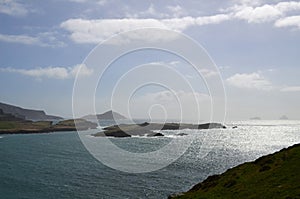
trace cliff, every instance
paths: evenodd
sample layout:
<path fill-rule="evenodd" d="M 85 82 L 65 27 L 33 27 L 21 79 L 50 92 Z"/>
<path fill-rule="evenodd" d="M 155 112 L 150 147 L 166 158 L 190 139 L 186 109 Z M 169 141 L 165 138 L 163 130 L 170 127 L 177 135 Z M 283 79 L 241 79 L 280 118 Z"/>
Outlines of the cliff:
<path fill-rule="evenodd" d="M 57 120 L 64 119 L 61 117 L 49 115 L 45 115 L 47 114 L 43 111 L 41 110 L 36 110 L 26 109 L 19 107 L 7 104 L 1 103 L 0 101 L 0 109 L 4 112 L 2 113 L 10 114 L 18 118 L 21 118 L 27 120 L 39 121 L 44 120 Z"/>

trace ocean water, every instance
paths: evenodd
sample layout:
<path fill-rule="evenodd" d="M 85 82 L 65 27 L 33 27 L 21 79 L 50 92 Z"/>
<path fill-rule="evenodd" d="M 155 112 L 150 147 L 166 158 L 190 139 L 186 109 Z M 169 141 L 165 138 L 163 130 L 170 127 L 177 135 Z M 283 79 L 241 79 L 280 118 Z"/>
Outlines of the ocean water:
<path fill-rule="evenodd" d="M 179 131 L 164 131 L 165 137 L 150 138 L 142 137 L 119 139 L 115 138 L 111 141 L 119 147 L 132 152 L 141 153 L 156 150 L 168 143 L 173 139 L 183 139 L 192 138 L 193 142 L 184 155 L 171 164 L 164 168 L 154 172 L 138 174 L 127 173 L 112 169 L 104 165 L 93 157 L 85 148 L 76 132 L 67 132 L 44 134 L 16 135 L 1 135 L 0 140 L 0 198 L 41 198 L 45 199 L 56 198 L 153 198 L 167 198 L 169 194 L 185 191 L 195 184 L 203 180 L 210 175 L 221 173 L 232 167 L 247 161 L 251 161 L 263 155 L 271 153 L 300 142 L 300 121 L 241 121 L 227 123 L 228 129 L 196 130 L 181 130 L 188 136 L 175 136 Z M 237 125 L 236 130 L 230 127 Z M 90 138 L 94 140 L 103 138 Z"/>

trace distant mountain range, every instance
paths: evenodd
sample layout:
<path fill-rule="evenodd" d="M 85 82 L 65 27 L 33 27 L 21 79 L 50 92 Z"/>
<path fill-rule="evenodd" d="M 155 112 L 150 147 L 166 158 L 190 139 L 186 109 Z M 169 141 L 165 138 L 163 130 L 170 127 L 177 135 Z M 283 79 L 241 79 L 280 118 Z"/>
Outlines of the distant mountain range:
<path fill-rule="evenodd" d="M 42 110 L 36 110 L 26 109 L 19 107 L 3 103 L 0 102 L 0 108 L 2 115 L 7 114 L 9 114 L 17 118 L 19 118 L 25 120 L 31 120 L 35 121 L 42 120 L 49 120 L 47 121 L 54 120 L 60 120 L 64 118 L 57 116 L 48 115 Z"/>
<path fill-rule="evenodd" d="M 82 116 L 82 119 L 91 120 L 97 120 L 95 119 L 102 120 L 118 120 L 127 119 L 126 117 L 116 112 L 112 111 L 108 111 L 102 114 L 100 114 L 92 115 L 92 114 L 84 116 L 83 118 Z"/>

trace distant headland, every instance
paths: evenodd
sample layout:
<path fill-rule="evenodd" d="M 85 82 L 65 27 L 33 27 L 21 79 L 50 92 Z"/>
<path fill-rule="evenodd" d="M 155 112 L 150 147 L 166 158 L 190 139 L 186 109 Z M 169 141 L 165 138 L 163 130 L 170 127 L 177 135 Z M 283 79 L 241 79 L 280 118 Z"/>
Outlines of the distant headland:
<path fill-rule="evenodd" d="M 64 118 L 58 116 L 48 115 L 42 110 L 38 110 L 26 109 L 16 106 L 3 103 L 0 102 L 0 109 L 5 113 L 10 114 L 18 118 L 20 118 L 26 120 L 38 121 L 42 120 L 45 121 L 60 120 Z"/>
<path fill-rule="evenodd" d="M 71 119 L 65 120 L 61 117 L 48 115 L 43 111 L 39 110 L 35 110 L 25 109 L 18 107 L 2 103 L 0 103 L 0 134 L 17 134 L 40 133 L 44 133 L 64 131 L 72 131 L 94 129 L 97 127 L 97 124 L 87 121 L 83 119 Z"/>
<path fill-rule="evenodd" d="M 111 110 L 106 112 L 105 113 L 93 115 L 92 114 L 88 115 L 82 117 L 82 119 L 91 120 L 97 120 L 95 119 L 102 120 L 122 120 L 127 119 L 126 117 L 118 113 Z"/>

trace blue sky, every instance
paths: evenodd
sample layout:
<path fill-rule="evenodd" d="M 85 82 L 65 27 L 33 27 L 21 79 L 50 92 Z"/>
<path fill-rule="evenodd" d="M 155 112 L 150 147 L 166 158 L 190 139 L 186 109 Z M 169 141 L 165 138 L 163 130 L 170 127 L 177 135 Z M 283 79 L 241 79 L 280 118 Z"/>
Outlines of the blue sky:
<path fill-rule="evenodd" d="M 162 28 L 186 34 L 204 47 L 218 67 L 225 86 L 227 97 L 227 120 L 246 119 L 257 116 L 267 119 L 276 119 L 285 114 L 291 119 L 300 119 L 299 113 L 300 85 L 299 79 L 300 73 L 299 61 L 300 31 L 300 1 L 263 0 L 189 1 L 171 1 L 71 0 L 31 1 L 11 0 L 1 0 L 0 7 L 0 101 L 28 108 L 43 109 L 48 113 L 68 117 L 72 117 L 72 91 L 76 73 L 80 67 L 83 75 L 87 77 L 93 73 L 91 69 L 82 64 L 89 52 L 99 43 L 118 33 L 146 27 Z M 173 66 L 190 80 L 202 104 L 206 106 L 207 91 L 202 80 L 195 76 L 193 70 L 181 59 L 172 55 L 154 52 L 144 51 L 122 58 L 114 64 L 108 73 L 106 90 L 97 89 L 97 112 L 102 112 L 110 109 L 105 93 L 123 73 L 126 69 L 141 64 L 152 64 L 163 63 L 169 66 Z M 165 90 L 152 87 L 140 93 L 136 106 L 140 107 L 132 114 L 138 117 L 147 117 L 146 109 L 142 111 L 142 104 L 155 102 L 149 98 L 155 99 L 159 96 L 166 100 L 171 100 Z M 179 88 L 176 93 L 184 96 L 185 103 L 189 104 L 190 93 Z M 214 78 L 214 71 L 202 71 L 201 73 L 208 78 Z M 122 102 L 118 102 L 119 111 L 126 115 L 126 111 L 122 107 Z M 154 115 L 158 117 L 162 112 L 158 109 Z M 177 113 L 169 113 L 175 118 Z M 173 109 L 171 102 L 169 109 Z M 193 106 L 187 109 L 192 110 Z"/>

